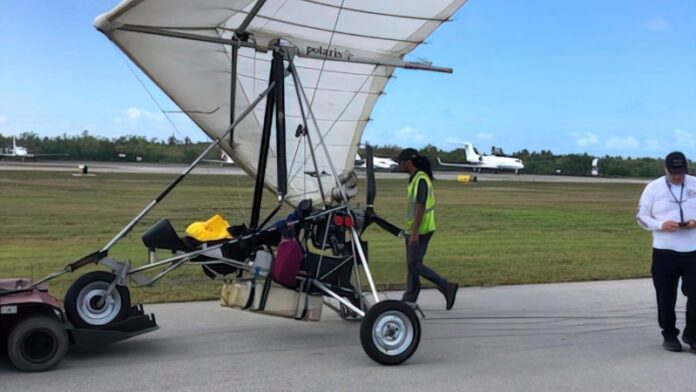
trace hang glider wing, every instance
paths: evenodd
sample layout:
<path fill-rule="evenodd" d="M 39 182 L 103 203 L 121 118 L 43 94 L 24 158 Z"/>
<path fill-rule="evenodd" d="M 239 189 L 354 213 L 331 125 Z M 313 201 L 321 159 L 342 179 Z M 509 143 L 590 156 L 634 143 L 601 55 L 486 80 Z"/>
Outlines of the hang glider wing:
<path fill-rule="evenodd" d="M 340 177 L 351 171 L 362 134 L 374 106 L 396 67 L 448 71 L 422 62 L 406 62 L 403 58 L 452 15 L 467 0 L 259 0 L 125 0 L 113 9 L 97 18 L 94 24 L 124 52 L 212 139 L 222 136 L 230 124 L 232 69 L 236 66 L 235 114 L 239 114 L 267 87 L 274 44 L 294 48 L 294 62 L 317 125 L 310 121 L 308 131 L 316 151 L 317 169 L 313 165 L 307 138 L 293 132 L 303 121 L 296 90 L 290 77 L 285 80 L 285 104 L 287 137 L 288 201 L 294 204 L 305 197 L 321 201 L 316 177 L 306 173 L 331 172 L 330 159 Z M 263 102 L 234 129 L 232 140 L 224 139 L 221 146 L 243 170 L 252 176 L 256 175 L 264 107 Z M 267 189 L 276 189 L 276 152 L 271 150 L 265 180 Z M 332 176 L 319 176 L 326 190 L 336 185 Z M 232 42 L 239 46 L 238 60 L 232 65 Z M 322 138 L 328 150 L 318 148 Z"/>

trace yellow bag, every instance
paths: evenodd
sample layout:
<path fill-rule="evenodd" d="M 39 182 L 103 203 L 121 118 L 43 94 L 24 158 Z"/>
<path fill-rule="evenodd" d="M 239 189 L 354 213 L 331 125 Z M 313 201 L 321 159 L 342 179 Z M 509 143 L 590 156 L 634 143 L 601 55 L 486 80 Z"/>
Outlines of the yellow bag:
<path fill-rule="evenodd" d="M 189 225 L 186 229 L 187 236 L 188 235 L 199 241 L 204 242 L 225 239 L 230 239 L 233 237 L 226 231 L 230 224 L 219 215 L 217 214 L 204 222 L 195 222 Z"/>

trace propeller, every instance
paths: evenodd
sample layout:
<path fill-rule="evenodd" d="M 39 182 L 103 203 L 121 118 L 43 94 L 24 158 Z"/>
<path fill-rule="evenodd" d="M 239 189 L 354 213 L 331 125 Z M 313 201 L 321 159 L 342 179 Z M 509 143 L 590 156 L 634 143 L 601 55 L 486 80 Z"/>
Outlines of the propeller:
<path fill-rule="evenodd" d="M 365 148 L 366 154 L 366 168 L 367 182 L 366 203 L 366 207 L 369 212 L 373 212 L 374 201 L 376 197 L 376 188 L 374 166 L 373 154 L 373 150 L 372 145 L 366 144 Z"/>
<path fill-rule="evenodd" d="M 382 228 L 393 235 L 398 236 L 403 230 L 380 217 L 374 212 L 374 201 L 377 194 L 375 176 L 373 154 L 373 147 L 367 143 L 365 147 L 366 157 L 366 168 L 367 182 L 366 203 L 365 216 L 366 220 L 363 232 L 370 224 L 375 223 Z"/>

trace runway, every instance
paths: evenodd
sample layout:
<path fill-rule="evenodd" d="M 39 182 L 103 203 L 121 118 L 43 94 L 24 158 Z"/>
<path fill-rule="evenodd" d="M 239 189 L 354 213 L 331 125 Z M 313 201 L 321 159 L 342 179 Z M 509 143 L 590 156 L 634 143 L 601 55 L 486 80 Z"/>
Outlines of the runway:
<path fill-rule="evenodd" d="M 113 162 L 85 162 L 63 161 L 18 162 L 8 161 L 0 161 L 0 171 L 31 171 L 70 172 L 79 173 L 78 165 L 86 165 L 89 173 L 139 173 L 162 174 L 182 174 L 188 165 L 180 164 Z M 550 175 L 542 175 L 502 173 L 498 174 L 490 173 L 480 173 L 449 171 L 436 171 L 434 175 L 436 179 L 455 181 L 460 174 L 475 176 L 478 181 L 538 182 L 608 183 L 648 183 L 650 179 L 635 178 L 589 177 Z M 191 174 L 218 175 L 246 175 L 239 167 L 204 163 L 194 169 Z M 407 173 L 376 172 L 376 178 L 407 178 Z M 364 177 L 366 172 L 357 170 L 358 177 Z"/>
<path fill-rule="evenodd" d="M 694 391 L 696 355 L 688 352 L 673 353 L 663 350 L 657 324 L 652 281 L 632 280 L 460 289 L 454 311 L 446 312 L 441 294 L 433 290 L 422 291 L 419 302 L 427 318 L 422 321 L 423 335 L 418 351 L 405 363 L 394 367 L 379 366 L 365 355 L 359 343 L 359 323 L 343 321 L 325 307 L 321 322 L 302 322 L 222 308 L 215 302 L 182 303 L 145 306 L 146 310 L 155 314 L 162 329 L 87 355 L 69 355 L 52 373 L 22 374 L 13 370 L 6 359 L 0 360 L 0 377 L 4 391 L 267 391 L 272 390 L 295 391 L 409 391 L 413 390 L 448 391 Z M 678 306 L 679 328 L 683 326 L 683 301 Z M 398 298 L 400 293 L 388 293 L 391 298 Z"/>

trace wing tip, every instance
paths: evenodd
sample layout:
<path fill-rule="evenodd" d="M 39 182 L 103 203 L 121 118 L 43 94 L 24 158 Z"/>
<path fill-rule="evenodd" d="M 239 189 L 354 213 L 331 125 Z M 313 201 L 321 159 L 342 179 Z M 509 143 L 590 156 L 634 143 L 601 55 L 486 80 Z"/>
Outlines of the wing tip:
<path fill-rule="evenodd" d="M 105 13 L 96 17 L 93 23 L 94 27 L 98 30 L 107 35 L 113 30 L 112 23 L 108 18 L 109 14 L 110 13 Z"/>

